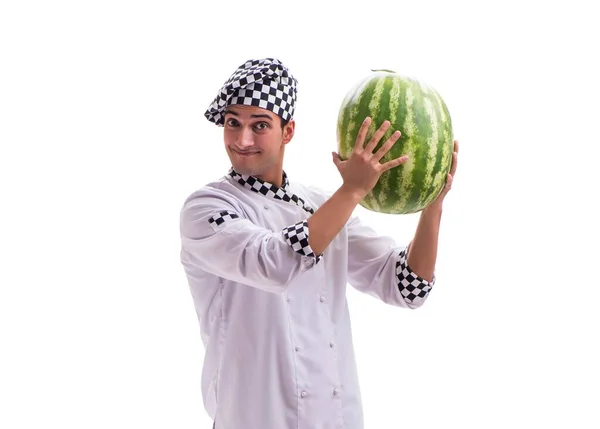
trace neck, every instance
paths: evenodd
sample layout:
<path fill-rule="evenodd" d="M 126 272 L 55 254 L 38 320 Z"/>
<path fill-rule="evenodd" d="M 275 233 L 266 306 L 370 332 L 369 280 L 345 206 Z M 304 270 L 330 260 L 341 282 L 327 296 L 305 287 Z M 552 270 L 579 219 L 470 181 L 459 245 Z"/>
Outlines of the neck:
<path fill-rule="evenodd" d="M 233 170 L 238 174 L 245 176 L 250 176 L 273 185 L 279 188 L 283 187 L 283 175 L 284 173 L 282 168 L 275 172 L 271 172 L 264 174 L 258 174 L 256 175 L 239 172 L 234 168 Z"/>
<path fill-rule="evenodd" d="M 281 188 L 283 184 L 282 175 L 282 173 L 281 172 L 278 176 L 274 177 L 257 177 L 259 178 L 265 182 L 271 183 L 279 188 Z"/>
<path fill-rule="evenodd" d="M 283 183 L 282 174 L 283 174 L 282 170 L 278 170 L 280 171 L 274 173 L 262 175 L 260 175 L 254 176 L 257 178 L 265 182 L 271 183 L 272 184 L 280 188 L 282 187 Z"/>

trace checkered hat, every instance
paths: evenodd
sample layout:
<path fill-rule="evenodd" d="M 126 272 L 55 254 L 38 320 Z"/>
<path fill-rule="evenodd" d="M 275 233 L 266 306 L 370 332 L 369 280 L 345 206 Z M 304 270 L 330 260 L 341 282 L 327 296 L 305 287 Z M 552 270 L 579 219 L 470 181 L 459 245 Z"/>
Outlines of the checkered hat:
<path fill-rule="evenodd" d="M 260 107 L 271 111 L 287 121 L 293 117 L 297 95 L 297 80 L 291 75 L 289 71 L 279 60 L 271 58 L 248 60 L 237 69 L 225 83 L 217 96 L 204 114 L 208 120 L 220 126 L 224 125 L 224 111 L 227 106 L 237 104 Z"/>

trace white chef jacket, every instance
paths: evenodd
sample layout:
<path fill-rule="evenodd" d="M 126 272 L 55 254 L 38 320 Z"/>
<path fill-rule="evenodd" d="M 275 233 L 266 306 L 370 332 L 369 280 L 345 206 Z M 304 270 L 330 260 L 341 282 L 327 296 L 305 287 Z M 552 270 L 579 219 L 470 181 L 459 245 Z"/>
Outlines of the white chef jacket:
<path fill-rule="evenodd" d="M 201 381 L 204 407 L 219 429 L 363 429 L 363 415 L 346 293 L 347 284 L 388 304 L 413 309 L 424 303 L 435 281 L 428 282 L 411 271 L 406 262 L 406 246 L 398 246 L 391 238 L 378 235 L 356 217 L 351 217 L 322 255 L 314 255 L 308 243 L 309 230 L 306 221 L 330 196 L 320 190 L 290 182 L 284 171 L 281 189 L 254 177 L 240 175 L 231 168 L 228 174 L 192 193 L 185 201 L 181 211 L 181 259 L 189 284 L 206 352 Z"/>

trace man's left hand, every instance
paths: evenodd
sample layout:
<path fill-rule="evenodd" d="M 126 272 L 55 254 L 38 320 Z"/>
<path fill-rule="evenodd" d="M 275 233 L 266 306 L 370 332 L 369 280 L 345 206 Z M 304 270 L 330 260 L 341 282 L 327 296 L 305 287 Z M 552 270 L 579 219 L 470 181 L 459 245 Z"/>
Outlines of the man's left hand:
<path fill-rule="evenodd" d="M 432 202 L 428 208 L 436 208 L 441 209 L 443 201 L 445 197 L 451 189 L 453 180 L 457 167 L 457 162 L 458 152 L 459 148 L 457 140 L 454 140 L 454 145 L 452 157 L 452 163 L 450 171 L 447 176 L 446 183 L 443 189 L 436 199 Z"/>

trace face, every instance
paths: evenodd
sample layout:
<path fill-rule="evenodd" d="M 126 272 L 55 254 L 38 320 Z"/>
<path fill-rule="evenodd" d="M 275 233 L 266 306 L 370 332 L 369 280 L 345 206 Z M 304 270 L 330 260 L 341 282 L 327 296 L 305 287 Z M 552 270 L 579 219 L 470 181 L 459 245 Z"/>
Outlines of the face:
<path fill-rule="evenodd" d="M 295 122 L 291 121 L 282 128 L 280 117 L 272 112 L 258 107 L 239 105 L 234 105 L 227 108 L 224 119 L 224 138 L 226 151 L 235 170 L 239 173 L 245 175 L 252 175 L 266 181 L 280 186 L 281 182 L 284 148 L 293 136 Z"/>

